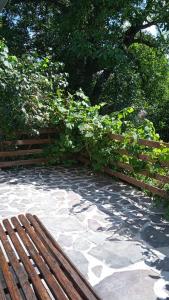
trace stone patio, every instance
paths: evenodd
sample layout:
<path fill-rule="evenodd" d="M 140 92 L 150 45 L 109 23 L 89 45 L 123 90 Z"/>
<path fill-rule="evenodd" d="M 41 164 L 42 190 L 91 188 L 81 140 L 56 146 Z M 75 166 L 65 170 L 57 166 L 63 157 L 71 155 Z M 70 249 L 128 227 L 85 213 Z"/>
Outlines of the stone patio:
<path fill-rule="evenodd" d="M 151 200 L 142 193 L 123 183 L 103 175 L 95 175 L 88 169 L 79 166 L 75 168 L 49 167 L 20 168 L 14 170 L 0 171 L 0 219 L 27 212 L 37 214 L 77 266 L 94 287 L 102 299 L 109 300 L 152 300 L 169 299 L 169 224 L 163 219 L 160 210 L 153 207 Z"/>

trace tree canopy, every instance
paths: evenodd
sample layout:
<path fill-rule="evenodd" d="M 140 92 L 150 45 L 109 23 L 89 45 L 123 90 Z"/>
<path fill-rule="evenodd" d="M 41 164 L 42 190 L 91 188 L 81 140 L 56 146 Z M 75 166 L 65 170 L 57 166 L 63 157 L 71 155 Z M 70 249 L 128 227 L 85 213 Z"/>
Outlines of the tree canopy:
<path fill-rule="evenodd" d="M 64 162 L 82 155 L 90 161 L 94 169 L 101 170 L 105 167 L 111 167 L 114 171 L 129 175 L 149 185 L 151 192 L 156 187 L 164 192 L 169 190 L 167 165 L 169 160 L 169 149 L 166 145 L 160 142 L 162 138 L 168 141 L 169 111 L 169 62 L 168 58 L 169 26 L 169 0 L 124 0 L 113 1 L 107 0 L 65 0 L 33 1 L 10 0 L 1 13 L 0 32 L 0 139 L 9 138 L 15 139 L 15 134 L 20 133 L 23 138 L 26 133 L 34 136 L 38 134 L 40 128 L 48 127 L 57 128 L 56 138 L 52 137 L 54 144 L 44 149 L 43 154 L 49 158 L 51 162 Z M 159 148 L 148 147 L 153 141 L 147 141 L 143 145 L 140 139 L 159 141 Z M 18 146 L 12 143 L 11 148 L 15 151 Z"/>
<path fill-rule="evenodd" d="M 168 91 L 168 45 L 169 37 L 168 33 L 169 27 L 169 2 L 165 0 L 120 0 L 116 1 L 108 0 L 99 0 L 95 1 L 87 0 L 29 1 L 10 0 L 2 13 L 1 37 L 5 39 L 11 52 L 19 57 L 27 53 L 35 53 L 41 58 L 50 54 L 53 61 L 62 61 L 65 66 L 65 72 L 69 73 L 69 89 L 74 92 L 81 87 L 94 104 L 106 101 L 108 105 L 103 108 L 103 113 L 121 109 L 131 104 L 146 108 L 157 129 L 165 136 L 165 129 L 168 125 L 168 118 L 167 111 L 169 106 Z M 163 109 L 165 113 L 164 120 L 160 121 Z M 149 30 L 154 28 L 154 34 Z"/>

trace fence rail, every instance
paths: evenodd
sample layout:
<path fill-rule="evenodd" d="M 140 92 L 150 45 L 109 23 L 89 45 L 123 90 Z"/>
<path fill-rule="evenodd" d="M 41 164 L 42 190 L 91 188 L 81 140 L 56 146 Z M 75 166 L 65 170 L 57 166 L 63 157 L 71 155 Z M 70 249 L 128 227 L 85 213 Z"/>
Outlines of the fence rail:
<path fill-rule="evenodd" d="M 151 194 L 160 196 L 160 197 L 169 199 L 169 193 L 163 188 L 165 184 L 169 184 L 169 162 L 153 159 L 146 153 L 147 150 L 152 148 L 157 149 L 169 148 L 169 143 L 160 142 L 156 141 L 140 139 L 139 138 L 138 143 L 140 146 L 144 146 L 142 152 L 144 153 L 139 154 L 137 157 L 130 153 L 125 149 L 119 149 L 117 150 L 119 154 L 124 155 L 128 157 L 135 157 L 138 161 L 140 160 L 149 162 L 153 165 L 157 163 L 166 170 L 167 175 L 163 175 L 156 173 L 152 173 L 147 170 L 143 169 L 136 172 L 131 164 L 119 161 L 114 161 L 112 157 L 111 167 L 103 167 L 103 171 L 109 175 L 117 178 L 139 188 L 149 191 Z M 145 177 L 155 179 L 158 183 L 156 187 L 139 179 L 135 178 L 130 174 L 134 172 Z M 124 136 L 117 134 L 111 134 L 110 139 L 120 144 L 120 143 L 124 141 Z M 89 158 L 83 156 L 79 159 L 84 163 L 90 164 Z M 114 165 L 118 170 L 112 170 Z M 131 141 L 132 144 L 132 138 Z"/>
<path fill-rule="evenodd" d="M 148 147 L 157 148 L 162 148 L 166 147 L 169 148 L 169 143 L 162 142 L 150 140 L 143 139 L 139 139 L 138 142 L 139 145 L 148 146 Z M 124 141 L 124 137 L 122 135 L 118 134 L 111 134 L 110 137 L 111 139 L 119 141 Z M 132 143 L 132 138 L 131 141 Z"/>
<path fill-rule="evenodd" d="M 0 143 L 0 168 L 4 168 L 23 165 L 29 165 L 45 163 L 49 160 L 43 156 L 44 150 L 44 146 L 51 145 L 57 133 L 57 129 L 53 128 L 45 128 L 39 130 L 38 134 L 34 134 L 31 138 L 29 133 L 25 131 L 20 131 L 14 132 L 15 139 L 10 140 L 6 139 L 5 135 L 0 131 L 1 140 Z"/>
<path fill-rule="evenodd" d="M 153 148 L 161 149 L 165 148 L 169 148 L 169 144 L 168 143 L 139 139 L 138 143 L 141 147 L 142 153 L 137 155 L 135 158 L 140 161 L 146 161 L 153 165 L 157 163 L 166 170 L 165 174 L 159 174 L 156 172 L 153 173 L 147 170 L 143 169 L 136 172 L 132 164 L 121 161 L 114 161 L 113 158 L 110 167 L 104 167 L 103 171 L 111 176 L 115 177 L 130 184 L 140 188 L 145 189 L 152 193 L 161 197 L 169 199 L 169 193 L 163 188 L 165 184 L 169 184 L 169 162 L 167 161 L 152 159 L 147 151 Z M 44 157 L 44 147 L 53 143 L 54 139 L 56 139 L 58 132 L 56 128 L 46 128 L 39 130 L 39 135 L 36 134 L 30 138 L 30 136 L 27 132 L 23 131 L 19 131 L 14 134 L 18 137 L 12 140 L 7 140 L 6 141 L 4 137 L 0 142 L 0 168 L 10 167 L 24 165 L 29 165 L 45 163 L 48 161 L 48 158 Z M 133 177 L 132 173 L 136 173 L 157 181 L 158 185 L 154 186 L 139 179 Z M 124 141 L 124 136 L 116 134 L 111 134 L 110 139 L 120 144 Z M 126 149 L 118 147 L 118 153 L 127 157 L 134 157 L 133 153 L 129 153 Z M 79 160 L 84 163 L 90 163 L 89 158 L 80 156 Z M 0 132 L 0 136 L 4 136 L 2 132 Z M 117 168 L 114 170 L 113 165 Z"/>

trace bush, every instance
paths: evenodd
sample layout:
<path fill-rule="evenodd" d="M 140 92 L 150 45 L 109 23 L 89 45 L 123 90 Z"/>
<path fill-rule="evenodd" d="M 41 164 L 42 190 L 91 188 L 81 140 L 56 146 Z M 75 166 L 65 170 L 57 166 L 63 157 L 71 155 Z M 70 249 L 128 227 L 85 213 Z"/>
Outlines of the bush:
<path fill-rule="evenodd" d="M 65 88 L 67 85 L 67 75 L 62 72 L 63 66 L 61 63 L 53 63 L 50 59 L 50 57 L 46 57 L 42 59 L 38 59 L 35 54 L 30 56 L 26 56 L 18 60 L 16 56 L 9 55 L 8 49 L 2 40 L 0 43 L 0 99 L 1 97 L 0 108 L 1 130 L 7 133 L 16 130 L 25 128 L 30 130 L 49 125 L 50 104 L 58 88 Z"/>
<path fill-rule="evenodd" d="M 117 162 L 126 163 L 133 166 L 133 170 L 128 172 L 133 176 L 146 182 L 161 187 L 157 181 L 146 176 L 138 175 L 139 171 L 146 170 L 151 174 L 155 174 L 168 175 L 168 171 L 160 166 L 160 160 L 169 161 L 169 148 L 152 149 L 138 144 L 138 139 L 160 140 L 159 135 L 156 133 L 152 122 L 147 119 L 143 110 L 139 112 L 133 107 L 129 107 L 107 115 L 101 115 L 100 110 L 104 107 L 104 103 L 92 106 L 88 97 L 80 90 L 72 95 L 67 91 L 67 75 L 63 71 L 63 65 L 60 63 L 52 63 L 49 57 L 39 59 L 34 55 L 18 59 L 14 56 L 10 56 L 6 47 L 2 41 L 0 47 L 0 91 L 1 97 L 0 108 L 1 128 L 6 134 L 21 129 L 36 131 L 41 127 L 53 126 L 58 128 L 58 137 L 53 145 L 46 150 L 46 153 L 52 162 L 63 162 L 73 156 L 86 155 L 90 160 L 92 167 L 96 170 L 100 170 L 105 166 L 110 166 L 111 168 L 118 169 Z M 147 161 L 138 160 L 138 155 L 145 151 L 150 157 L 158 163 L 154 164 Z M 121 134 L 124 138 L 122 142 L 118 142 L 110 138 L 110 134 Z M 132 156 L 119 153 L 121 149 L 125 150 Z M 164 185 L 164 189 L 168 190 L 168 185 Z"/>

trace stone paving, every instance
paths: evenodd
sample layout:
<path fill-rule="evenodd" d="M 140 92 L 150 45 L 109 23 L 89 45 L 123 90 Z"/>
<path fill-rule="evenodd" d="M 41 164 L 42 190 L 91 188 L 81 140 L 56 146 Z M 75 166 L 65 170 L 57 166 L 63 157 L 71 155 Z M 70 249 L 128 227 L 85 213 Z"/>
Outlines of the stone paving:
<path fill-rule="evenodd" d="M 92 174 L 91 170 L 78 166 L 76 168 L 50 167 L 19 168 L 14 170 L 0 171 L 0 219 L 23 213 L 30 212 L 38 215 L 63 248 L 68 255 L 94 287 L 102 299 L 109 300 L 154 300 L 169 299 L 169 224 L 162 218 L 162 211 L 153 207 L 151 200 L 142 193 L 123 183 L 104 175 Z"/>

